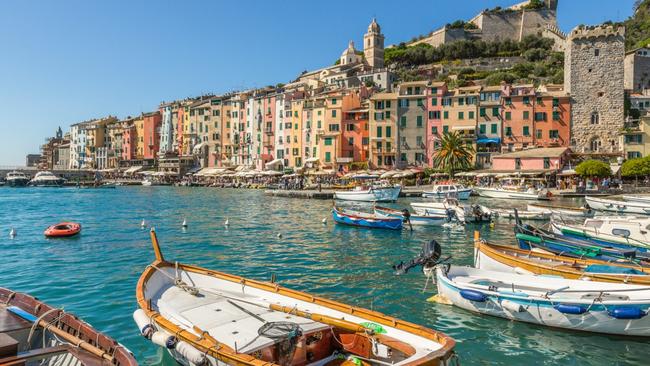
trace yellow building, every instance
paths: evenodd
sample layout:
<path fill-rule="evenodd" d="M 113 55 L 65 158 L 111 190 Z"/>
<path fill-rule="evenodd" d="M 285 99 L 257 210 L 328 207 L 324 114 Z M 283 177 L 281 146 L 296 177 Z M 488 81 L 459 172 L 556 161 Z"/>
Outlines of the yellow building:
<path fill-rule="evenodd" d="M 289 167 L 296 168 L 302 167 L 303 163 L 302 154 L 302 140 L 303 118 L 303 111 L 305 100 L 303 95 L 291 101 L 291 118 L 285 118 L 285 127 L 289 127 L 289 130 L 285 130 L 285 135 L 288 139 L 285 143 L 290 152 L 284 156 L 288 157 Z"/>
<path fill-rule="evenodd" d="M 396 125 L 398 105 L 398 93 L 376 93 L 370 99 L 370 106 L 369 139 L 370 143 L 369 156 L 369 165 L 373 167 L 386 168 L 392 168 L 395 163 L 397 125 Z"/>
<path fill-rule="evenodd" d="M 650 155 L 650 116 L 643 116 L 637 121 L 629 122 L 625 122 L 624 127 L 621 131 L 621 141 L 623 148 L 625 158 L 628 159 L 643 157 Z"/>
<path fill-rule="evenodd" d="M 134 118 L 133 122 L 134 127 L 135 125 L 136 137 L 135 158 L 140 160 L 144 158 L 144 119 L 143 114 L 139 116 Z"/>

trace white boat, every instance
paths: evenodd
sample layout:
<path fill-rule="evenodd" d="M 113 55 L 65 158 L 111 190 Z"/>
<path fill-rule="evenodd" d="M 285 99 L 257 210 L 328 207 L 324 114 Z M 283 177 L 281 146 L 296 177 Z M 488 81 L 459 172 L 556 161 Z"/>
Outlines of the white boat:
<path fill-rule="evenodd" d="M 434 185 L 432 191 L 423 191 L 422 197 L 431 198 L 456 198 L 462 200 L 468 200 L 471 194 L 472 189 L 459 184 L 440 184 L 438 185 Z"/>
<path fill-rule="evenodd" d="M 30 186 L 41 187 L 58 187 L 62 186 L 65 181 L 65 179 L 58 177 L 52 173 L 48 171 L 39 171 L 35 176 L 29 183 Z"/>
<path fill-rule="evenodd" d="M 626 201 L 609 199 L 599 198 L 591 196 L 586 196 L 585 199 L 588 206 L 595 210 L 616 212 L 630 214 L 628 213 L 650 215 L 650 202 L 646 202 Z"/>
<path fill-rule="evenodd" d="M 401 191 L 401 185 L 395 185 L 393 186 L 373 186 L 366 188 L 360 186 L 350 191 L 334 191 L 334 198 L 340 200 L 367 202 L 393 202 L 397 200 Z"/>
<path fill-rule="evenodd" d="M 515 214 L 514 209 L 490 209 L 494 214 L 494 216 L 500 219 L 506 219 L 510 220 L 514 219 L 518 216 L 519 219 L 526 220 L 549 220 L 552 214 L 548 212 L 527 211 L 517 210 L 517 215 Z"/>
<path fill-rule="evenodd" d="M 634 217 L 630 216 L 618 217 L 615 216 L 611 217 L 603 216 L 599 217 L 586 219 L 583 224 L 571 224 L 562 222 L 558 220 L 552 220 L 551 225 L 554 232 L 558 234 L 599 242 L 619 244 L 650 249 L 650 217 Z"/>
<path fill-rule="evenodd" d="M 137 283 L 136 296 L 139 308 L 132 315 L 142 335 L 168 351 L 181 365 L 246 366 L 279 365 L 287 366 L 364 365 L 418 366 L 452 364 L 454 341 L 445 334 L 373 311 L 355 307 L 287 288 L 274 283 L 253 280 L 230 274 L 165 260 L 162 254 L 153 230 L 152 235 L 156 260 L 145 268 Z"/>
<path fill-rule="evenodd" d="M 23 187 L 25 186 L 29 183 L 30 179 L 25 173 L 17 171 L 13 171 L 8 173 L 7 174 L 5 178 L 6 184 L 6 185 L 12 187 Z"/>
<path fill-rule="evenodd" d="M 623 194 L 622 199 L 626 201 L 637 202 L 649 203 L 650 205 L 650 195 L 624 195 Z"/>
<path fill-rule="evenodd" d="M 440 226 L 451 221 L 450 215 L 414 215 L 409 213 L 408 210 L 400 210 L 377 206 L 375 206 L 374 211 L 377 216 L 389 218 L 400 218 L 405 220 L 404 226 L 412 225 L 417 226 Z M 408 214 L 408 221 L 407 219 Z"/>
<path fill-rule="evenodd" d="M 474 190 L 482 197 L 525 200 L 550 200 L 550 192 L 544 189 L 540 190 L 532 188 L 526 189 L 522 187 L 475 187 Z"/>
<path fill-rule="evenodd" d="M 417 215 L 430 216 L 442 216 L 451 211 L 459 221 L 463 223 L 480 222 L 487 222 L 491 220 L 492 216 L 491 210 L 484 206 L 475 204 L 471 205 L 461 205 L 457 199 L 452 198 L 448 198 L 441 202 L 415 202 L 411 203 L 411 207 L 413 208 Z"/>
<path fill-rule="evenodd" d="M 537 212 L 548 213 L 552 215 L 569 216 L 590 217 L 594 217 L 594 210 L 586 207 L 554 206 L 543 205 L 537 204 L 527 204 L 527 210 L 533 212 Z"/>
<path fill-rule="evenodd" d="M 153 185 L 153 181 L 150 179 L 146 178 L 141 181 L 142 186 L 151 186 Z"/>
<path fill-rule="evenodd" d="M 631 336 L 650 336 L 650 317 L 646 315 L 650 306 L 650 287 L 636 285 L 565 279 L 545 276 L 526 275 L 485 270 L 468 267 L 452 266 L 437 266 L 436 271 L 438 293 L 455 305 L 473 312 L 552 327 L 593 332 Z"/>

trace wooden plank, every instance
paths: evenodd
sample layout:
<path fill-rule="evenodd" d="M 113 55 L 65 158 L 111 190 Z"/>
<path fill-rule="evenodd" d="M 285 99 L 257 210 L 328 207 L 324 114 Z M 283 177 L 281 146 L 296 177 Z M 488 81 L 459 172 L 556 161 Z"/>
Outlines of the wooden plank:
<path fill-rule="evenodd" d="M 69 346 L 63 346 L 59 346 L 44 348 L 36 349 L 21 353 L 17 355 L 0 359 L 0 365 L 2 366 L 23 365 L 27 361 L 53 357 L 54 356 L 65 353 L 68 353 L 70 350 Z"/>

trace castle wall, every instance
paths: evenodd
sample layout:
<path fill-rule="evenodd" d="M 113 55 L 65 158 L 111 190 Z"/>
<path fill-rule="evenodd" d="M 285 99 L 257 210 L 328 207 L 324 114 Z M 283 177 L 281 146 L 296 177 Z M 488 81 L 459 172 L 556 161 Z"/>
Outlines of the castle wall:
<path fill-rule="evenodd" d="M 481 29 L 481 39 L 488 42 L 508 39 L 519 41 L 524 37 L 528 35 L 542 33 L 548 25 L 556 25 L 556 10 L 543 9 L 545 10 L 527 11 L 522 11 L 491 13 L 482 13 L 471 21 Z"/>
<path fill-rule="evenodd" d="M 628 54 L 625 57 L 625 89 L 631 90 L 635 93 L 644 93 L 645 89 L 650 89 L 650 49 L 643 48 Z"/>
<path fill-rule="evenodd" d="M 450 43 L 455 41 L 467 39 L 467 32 L 463 29 L 447 29 L 443 27 L 443 28 L 433 32 L 427 37 L 417 41 L 410 44 L 415 45 L 425 43 L 435 47 L 439 46 L 446 43 Z"/>

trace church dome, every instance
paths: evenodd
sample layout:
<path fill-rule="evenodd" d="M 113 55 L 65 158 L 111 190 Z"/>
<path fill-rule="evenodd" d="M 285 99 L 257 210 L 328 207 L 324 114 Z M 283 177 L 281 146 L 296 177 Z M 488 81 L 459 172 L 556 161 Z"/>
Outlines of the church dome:
<path fill-rule="evenodd" d="M 379 24 L 377 23 L 375 18 L 373 18 L 373 19 L 369 26 L 368 27 L 368 32 L 371 33 L 380 33 L 381 31 Z"/>

